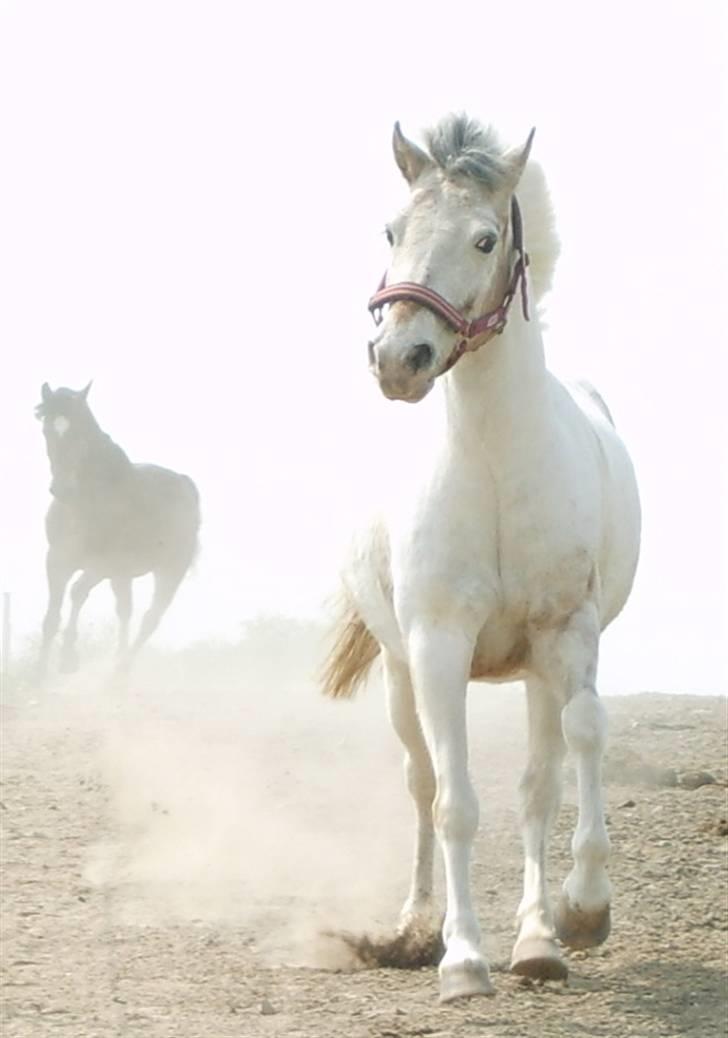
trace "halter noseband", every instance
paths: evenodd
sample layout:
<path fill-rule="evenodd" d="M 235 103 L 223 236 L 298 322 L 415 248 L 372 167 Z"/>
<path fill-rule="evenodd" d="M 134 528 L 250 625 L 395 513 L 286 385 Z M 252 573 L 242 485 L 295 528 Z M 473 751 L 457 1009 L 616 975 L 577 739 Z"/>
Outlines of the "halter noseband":
<path fill-rule="evenodd" d="M 386 287 L 386 272 L 377 291 L 369 300 L 368 308 L 377 324 L 382 320 L 381 308 L 386 304 L 402 301 L 410 301 L 424 306 L 443 320 L 450 328 L 461 336 L 440 373 L 448 371 L 465 352 L 474 351 L 505 328 L 510 305 L 520 286 L 522 309 L 525 320 L 530 320 L 529 312 L 526 269 L 530 260 L 523 246 L 523 231 L 520 209 L 514 194 L 511 201 L 512 244 L 516 259 L 503 300 L 498 307 L 470 321 L 436 291 L 414 282 L 400 282 Z M 484 335 L 488 336 L 482 342 L 475 342 Z"/>

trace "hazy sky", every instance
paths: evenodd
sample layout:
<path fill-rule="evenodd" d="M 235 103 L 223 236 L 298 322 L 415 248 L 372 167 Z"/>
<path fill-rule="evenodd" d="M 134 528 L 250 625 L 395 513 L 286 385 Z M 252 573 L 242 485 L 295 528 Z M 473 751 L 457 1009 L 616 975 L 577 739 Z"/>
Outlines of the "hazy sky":
<path fill-rule="evenodd" d="M 563 251 L 548 308 L 547 353 L 556 372 L 589 377 L 605 395 L 636 462 L 644 508 L 644 552 L 633 599 L 603 643 L 602 682 L 608 689 L 726 689 L 727 467 L 725 291 L 728 266 L 728 13 L 724 0 L 552 3 L 285 4 L 4 0 L 0 5 L 0 305 L 3 531 L 0 584 L 13 592 L 18 634 L 36 629 L 44 608 L 43 527 L 48 478 L 42 435 L 32 415 L 42 381 L 78 387 L 95 378 L 90 401 L 101 424 L 132 456 L 187 471 L 201 488 L 204 510 L 203 554 L 163 627 L 167 641 L 234 633 L 242 619 L 261 611 L 313 614 L 335 582 L 337 559 L 352 523 L 371 496 L 369 472 L 386 464 L 389 442 L 414 415 L 411 406 L 386 402 L 366 370 L 367 302 L 387 259 L 382 227 L 405 192 L 390 155 L 391 124 L 398 117 L 409 134 L 451 109 L 462 109 L 496 126 L 515 143 L 537 126 L 533 155 L 544 165 L 554 198 Z M 111 603 L 99 592 L 91 615 L 103 615 Z"/>

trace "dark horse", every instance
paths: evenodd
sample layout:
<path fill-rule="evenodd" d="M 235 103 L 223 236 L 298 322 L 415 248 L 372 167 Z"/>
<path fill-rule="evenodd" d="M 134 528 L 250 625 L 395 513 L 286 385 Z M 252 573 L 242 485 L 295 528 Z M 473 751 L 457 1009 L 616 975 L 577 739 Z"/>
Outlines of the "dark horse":
<path fill-rule="evenodd" d="M 72 673 L 78 666 L 76 643 L 79 612 L 93 587 L 109 578 L 116 601 L 119 622 L 118 661 L 122 670 L 157 627 L 197 552 L 200 515 L 198 491 L 189 477 L 155 465 L 134 464 L 99 426 L 86 402 L 91 384 L 79 391 L 63 388 L 52 391 L 46 382 L 35 414 L 42 422 L 52 476 L 50 491 L 53 497 L 46 519 L 49 602 L 44 621 L 39 668 L 41 675 L 46 671 L 51 644 L 59 628 L 65 589 L 75 573 L 81 571 L 70 590 L 71 612 L 63 637 L 61 670 Z M 154 595 L 133 645 L 129 648 L 129 626 L 132 609 L 132 579 L 149 573 L 154 575 Z"/>

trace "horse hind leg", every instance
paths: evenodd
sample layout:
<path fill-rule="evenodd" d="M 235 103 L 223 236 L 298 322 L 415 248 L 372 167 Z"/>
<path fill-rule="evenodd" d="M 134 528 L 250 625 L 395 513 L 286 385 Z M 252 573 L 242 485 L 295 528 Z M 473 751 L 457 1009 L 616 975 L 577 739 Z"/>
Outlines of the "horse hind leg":
<path fill-rule="evenodd" d="M 523 896 L 517 914 L 517 939 L 512 954 L 511 971 L 519 975 L 541 980 L 565 979 L 568 971 L 557 944 L 554 920 L 548 896 L 546 866 L 549 836 L 560 805 L 563 757 L 566 751 L 561 726 L 561 700 L 554 690 L 532 676 L 527 682 L 527 697 L 529 730 L 527 767 L 521 783 L 522 821 L 524 852 Z"/>
<path fill-rule="evenodd" d="M 557 911 L 557 932 L 563 944 L 575 949 L 582 949 L 599 945 L 608 938 L 610 930 L 610 905 L 611 887 L 606 870 L 610 847 L 605 825 L 601 783 L 601 764 L 606 741 L 607 723 L 605 710 L 594 688 L 586 688 L 576 694 L 564 708 L 562 718 L 564 735 L 576 762 L 578 789 L 578 822 L 572 841 L 573 868 L 564 883 L 562 895 Z"/>
<path fill-rule="evenodd" d="M 172 601 L 187 570 L 187 566 L 181 568 L 158 570 L 154 572 L 154 590 L 151 604 L 142 619 L 139 630 L 131 648 L 122 660 L 122 665 L 129 666 L 132 660 L 155 631 Z"/>
<path fill-rule="evenodd" d="M 578 820 L 571 846 L 574 864 L 563 885 L 561 899 L 556 911 L 556 932 L 563 944 L 576 949 L 599 945 L 610 933 L 610 906 L 611 888 L 606 869 L 610 846 L 605 824 L 602 792 L 601 769 L 607 730 L 606 713 L 595 688 L 599 633 L 598 615 L 593 604 L 587 603 L 558 634 L 546 635 L 541 644 L 532 646 L 534 658 L 550 672 L 549 682 L 562 691 L 565 704 L 561 713 L 561 725 L 566 744 L 575 761 L 578 787 Z"/>
<path fill-rule="evenodd" d="M 439 924 L 434 910 L 432 894 L 433 884 L 434 832 L 432 809 L 435 793 L 435 778 L 430 757 L 417 714 L 408 667 L 384 650 L 383 655 L 384 674 L 390 720 L 405 750 L 405 775 L 407 786 L 414 803 L 416 815 L 416 827 L 414 859 L 409 893 L 400 914 L 398 933 L 410 937 L 415 941 L 428 941 Z"/>

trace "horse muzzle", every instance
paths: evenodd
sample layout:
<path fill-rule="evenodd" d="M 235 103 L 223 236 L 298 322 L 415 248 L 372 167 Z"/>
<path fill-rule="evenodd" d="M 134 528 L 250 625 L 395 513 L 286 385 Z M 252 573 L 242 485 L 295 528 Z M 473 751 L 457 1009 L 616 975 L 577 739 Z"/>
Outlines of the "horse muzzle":
<path fill-rule="evenodd" d="M 424 398 L 430 390 L 438 373 L 436 363 L 436 351 L 429 342 L 417 342 L 404 346 L 383 340 L 373 340 L 368 343 L 369 361 L 369 369 L 377 380 L 384 396 L 392 400 L 400 400 L 414 403 Z"/>

